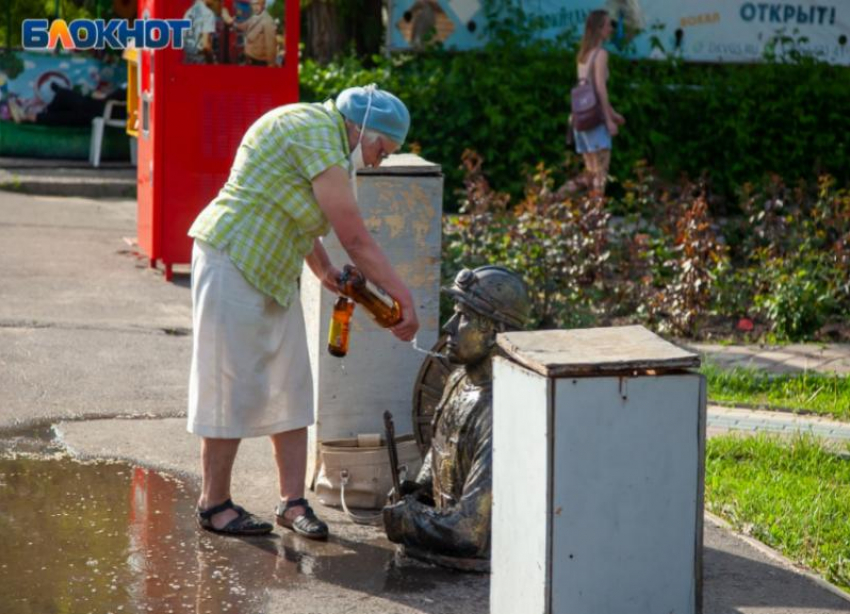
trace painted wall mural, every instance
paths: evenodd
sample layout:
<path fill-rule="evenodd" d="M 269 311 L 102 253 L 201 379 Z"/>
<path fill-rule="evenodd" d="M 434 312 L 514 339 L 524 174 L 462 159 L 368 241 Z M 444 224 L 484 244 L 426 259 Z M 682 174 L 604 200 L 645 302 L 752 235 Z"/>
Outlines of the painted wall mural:
<path fill-rule="evenodd" d="M 541 18 L 544 24 L 543 36 L 553 38 L 568 32 L 580 37 L 587 14 L 596 8 L 606 8 L 618 23 L 614 43 L 621 52 L 635 58 L 656 58 L 675 53 L 687 61 L 706 62 L 760 62 L 770 45 L 782 40 L 774 49 L 779 53 L 794 49 L 834 64 L 850 65 L 850 2 L 803 0 L 792 2 L 768 2 L 731 0 L 525 0 L 522 5 L 528 14 Z M 461 50 L 479 47 L 486 42 L 486 19 L 481 0 L 390 0 L 390 27 L 387 41 L 392 50 L 407 50 L 420 48 L 430 42 L 439 42 L 450 48 Z"/>
<path fill-rule="evenodd" d="M 0 120 L 32 121 L 47 108 L 57 95 L 57 91 L 72 92 L 80 99 L 102 99 L 114 94 L 125 86 L 127 75 L 126 64 L 117 57 L 112 62 L 79 52 L 71 54 L 24 51 L 13 51 L 9 53 L 0 53 Z"/>

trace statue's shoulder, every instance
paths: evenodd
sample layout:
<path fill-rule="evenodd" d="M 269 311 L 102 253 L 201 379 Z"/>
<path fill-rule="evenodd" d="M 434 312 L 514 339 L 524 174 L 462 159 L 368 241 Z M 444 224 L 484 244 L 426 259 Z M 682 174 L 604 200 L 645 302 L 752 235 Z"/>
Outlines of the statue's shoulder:
<path fill-rule="evenodd" d="M 447 380 L 444 389 L 445 392 L 450 393 L 455 386 L 457 386 L 461 379 L 466 376 L 466 371 L 463 367 L 459 367 L 452 371 Z"/>

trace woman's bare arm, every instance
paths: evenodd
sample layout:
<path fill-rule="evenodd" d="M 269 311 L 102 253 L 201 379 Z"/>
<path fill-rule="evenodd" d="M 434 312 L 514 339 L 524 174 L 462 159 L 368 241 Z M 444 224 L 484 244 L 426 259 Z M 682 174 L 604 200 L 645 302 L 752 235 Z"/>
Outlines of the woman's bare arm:
<path fill-rule="evenodd" d="M 364 276 L 379 286 L 397 300 L 401 304 L 403 320 L 390 330 L 403 341 L 411 341 L 419 327 L 417 316 L 411 293 L 391 265 L 385 254 L 366 227 L 350 186 L 348 173 L 341 167 L 333 166 L 313 179 L 313 192 L 320 207 L 328 219 L 343 248 Z"/>
<path fill-rule="evenodd" d="M 594 64 L 594 81 L 601 106 L 606 125 L 612 136 L 617 134 L 617 124 L 615 120 L 616 113 L 610 103 L 607 86 L 608 66 L 608 52 L 604 49 L 600 49 L 597 53 Z"/>
<path fill-rule="evenodd" d="M 307 263 L 313 273 L 322 283 L 325 288 L 332 292 L 339 292 L 337 280 L 341 272 L 337 268 L 333 266 L 327 253 L 320 239 L 315 239 L 313 250 L 306 258 Z"/>

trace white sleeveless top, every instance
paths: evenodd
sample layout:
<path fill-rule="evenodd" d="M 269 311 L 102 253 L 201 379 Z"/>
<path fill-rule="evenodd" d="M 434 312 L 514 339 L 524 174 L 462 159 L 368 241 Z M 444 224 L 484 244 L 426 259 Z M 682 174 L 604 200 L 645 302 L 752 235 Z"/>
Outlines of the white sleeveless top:
<path fill-rule="evenodd" d="M 589 54 L 587 62 L 581 62 L 577 63 L 577 73 L 578 79 L 583 79 L 587 78 L 590 61 L 593 56 L 595 52 L 596 56 L 596 60 L 593 61 L 598 61 L 598 52 L 602 48 L 598 48 Z M 608 71 L 606 66 L 606 73 L 605 78 L 607 81 L 608 75 Z"/>

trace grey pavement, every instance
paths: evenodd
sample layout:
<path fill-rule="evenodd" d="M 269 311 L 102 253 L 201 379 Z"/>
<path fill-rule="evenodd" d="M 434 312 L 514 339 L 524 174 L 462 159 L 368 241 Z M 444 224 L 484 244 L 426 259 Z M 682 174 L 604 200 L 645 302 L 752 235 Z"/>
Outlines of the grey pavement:
<path fill-rule="evenodd" d="M 183 424 L 191 333 L 191 309 L 186 277 L 177 276 L 175 285 L 167 283 L 124 239 L 135 235 L 134 201 L 38 197 L 0 191 L 0 431 L 13 431 L 29 424 L 52 424 L 69 452 L 84 458 L 119 458 L 174 474 L 196 487 L 198 480 L 198 441 L 185 432 Z M 262 582 L 248 587 L 259 594 L 263 612 L 338 613 L 487 613 L 488 578 L 466 575 L 435 576 L 427 569 L 409 569 L 404 573 L 425 578 L 413 584 L 387 570 L 385 554 L 393 549 L 375 527 L 354 525 L 336 510 L 321 508 L 318 512 L 329 519 L 334 537 L 330 543 L 317 547 L 300 564 L 301 581 L 262 576 Z M 704 614 L 819 614 L 850 611 L 850 602 L 841 592 L 709 516 L 705 528 Z M 269 442 L 259 439 L 244 442 L 235 470 L 235 495 L 249 508 L 270 519 L 276 486 Z M 238 542 L 228 550 L 258 560 L 271 560 L 274 570 L 287 565 L 276 554 Z M 277 533 L 275 541 L 291 547 L 293 537 Z M 0 440 L 0 453 L 9 440 Z"/>

